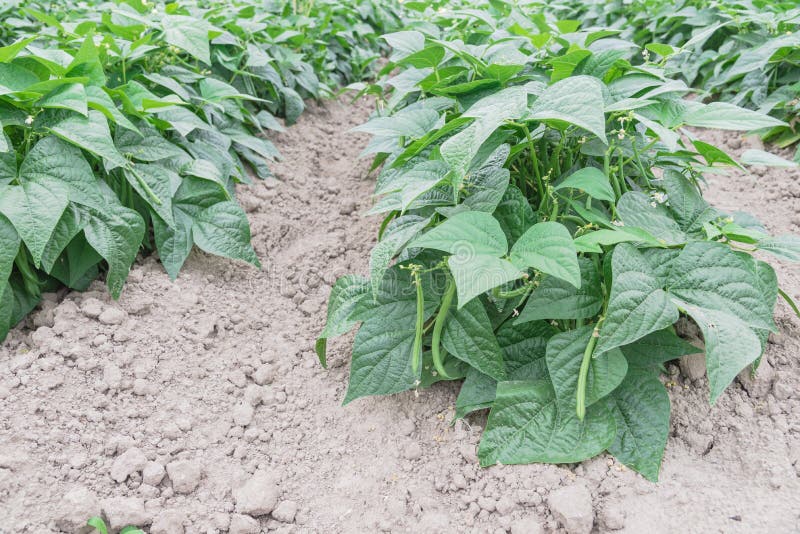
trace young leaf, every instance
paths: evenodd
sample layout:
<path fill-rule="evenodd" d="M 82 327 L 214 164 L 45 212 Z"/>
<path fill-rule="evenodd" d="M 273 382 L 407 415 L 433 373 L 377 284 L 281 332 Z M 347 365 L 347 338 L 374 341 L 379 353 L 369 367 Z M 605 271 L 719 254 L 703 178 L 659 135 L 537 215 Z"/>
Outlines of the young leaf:
<path fill-rule="evenodd" d="M 427 248 L 439 250 L 466 258 L 474 257 L 479 254 L 488 255 L 497 257 L 506 254 L 509 246 L 497 220 L 490 214 L 482 212 L 465 212 L 456 215 L 411 242 L 408 248 Z"/>

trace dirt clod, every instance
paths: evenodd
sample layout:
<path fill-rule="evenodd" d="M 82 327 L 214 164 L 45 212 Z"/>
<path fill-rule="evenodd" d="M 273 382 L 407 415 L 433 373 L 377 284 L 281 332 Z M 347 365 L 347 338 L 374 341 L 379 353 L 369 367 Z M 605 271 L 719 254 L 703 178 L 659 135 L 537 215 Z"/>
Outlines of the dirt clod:
<path fill-rule="evenodd" d="M 261 516 L 271 513 L 277 506 L 280 495 L 280 491 L 275 483 L 274 478 L 271 474 L 263 471 L 257 471 L 254 475 L 241 486 L 233 491 L 233 495 L 235 502 L 237 512 L 254 516 Z"/>
<path fill-rule="evenodd" d="M 547 500 L 549 508 L 557 520 L 566 530 L 568 534 L 589 534 L 593 528 L 594 518 L 591 494 L 584 484 L 573 484 L 550 493 Z"/>

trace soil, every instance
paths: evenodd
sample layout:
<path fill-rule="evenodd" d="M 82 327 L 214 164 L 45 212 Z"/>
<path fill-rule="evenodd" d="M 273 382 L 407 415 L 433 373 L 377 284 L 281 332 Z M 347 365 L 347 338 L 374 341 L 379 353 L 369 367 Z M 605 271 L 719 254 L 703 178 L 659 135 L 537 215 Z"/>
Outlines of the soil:
<path fill-rule="evenodd" d="M 669 389 L 673 405 L 671 432 L 659 484 L 652 484 L 606 455 L 579 464 L 478 467 L 475 451 L 486 417 L 481 415 L 451 425 L 458 386 L 453 383 L 384 398 L 362 399 L 342 408 L 352 335 L 329 342 L 330 370 L 320 368 L 313 350 L 314 337 L 323 327 L 327 294 L 336 277 L 349 272 L 366 273 L 379 221 L 360 215 L 370 206 L 373 183 L 368 177 L 369 161 L 356 159 L 367 138 L 347 131 L 367 118 L 372 105 L 331 102 L 322 107 L 312 105 L 295 126 L 274 138 L 285 159 L 272 167 L 278 179 L 241 187 L 239 196 L 249 215 L 262 270 L 195 251 L 178 279 L 172 283 L 153 256 L 136 264 L 121 299 L 115 303 L 99 281 L 88 292 L 53 295 L 0 346 L 0 532 L 21 533 L 78 532 L 89 515 L 103 514 L 117 528 L 132 522 L 153 533 L 247 533 L 474 532 L 478 533 L 595 532 L 798 532 L 800 523 L 800 322 L 782 302 L 775 312 L 781 334 L 772 336 L 758 378 L 734 383 L 713 407 L 708 406 L 706 378 L 689 379 L 670 363 Z M 800 232 L 800 172 L 755 168 L 753 173 L 736 172 L 709 176 L 708 196 L 724 209 L 752 211 L 775 233 Z M 787 264 L 776 263 L 782 288 L 800 298 L 800 270 Z M 739 153 L 756 141 L 706 132 L 700 134 Z"/>

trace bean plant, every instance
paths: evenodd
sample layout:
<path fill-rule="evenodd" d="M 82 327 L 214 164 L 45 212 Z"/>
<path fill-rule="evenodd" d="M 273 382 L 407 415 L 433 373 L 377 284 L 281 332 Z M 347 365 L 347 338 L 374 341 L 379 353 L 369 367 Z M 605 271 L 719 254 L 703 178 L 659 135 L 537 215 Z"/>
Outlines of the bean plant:
<path fill-rule="evenodd" d="M 362 0 L 345 7 L 329 1 L 316 2 L 300 11 L 290 2 L 221 1 L 149 2 L 145 0 L 123 0 L 115 2 L 12 2 L 0 9 L 0 302 L 0 339 L 38 303 L 41 293 L 63 286 L 81 290 L 103 273 L 111 295 L 117 299 L 138 252 L 157 251 L 167 273 L 175 279 L 194 245 L 207 252 L 260 265 L 251 244 L 248 222 L 235 197 L 235 185 L 271 175 L 267 164 L 280 156 L 265 134 L 283 129 L 276 116 L 290 126 L 304 110 L 304 99 L 332 95 L 343 84 L 372 75 L 374 61 L 386 45 L 377 36 L 399 22 L 395 4 Z"/>
<path fill-rule="evenodd" d="M 687 100 L 687 84 L 669 77 L 660 62 L 630 63 L 632 43 L 607 28 L 581 29 L 577 23 L 529 13 L 509 3 L 491 1 L 478 9 L 432 10 L 420 4 L 423 21 L 384 37 L 392 48 L 386 77 L 361 89 L 379 100 L 376 115 L 356 130 L 373 134 L 365 154 L 374 156 L 378 175 L 372 214 L 382 216 L 378 242 L 370 256 L 369 276 L 345 275 L 331 289 L 326 326 L 316 344 L 321 363 L 326 366 L 326 341 L 357 326 L 345 404 L 369 395 L 385 395 L 425 387 L 439 381 L 463 381 L 455 406 L 457 418 L 488 407 L 488 420 L 478 451 L 481 465 L 578 462 L 606 451 L 650 480 L 657 479 L 669 431 L 670 400 L 660 376 L 667 361 L 704 350 L 710 403 L 714 404 L 741 370 L 757 367 L 770 333 L 776 331 L 772 313 L 779 295 L 788 300 L 764 255 L 800 261 L 800 238 L 771 235 L 753 215 L 715 209 L 702 197 L 703 172 L 739 163 L 722 149 L 698 139 L 686 126 L 746 131 L 786 126 L 780 119 L 728 103 Z M 704 347 L 693 346 L 675 332 L 680 318 L 694 322 L 702 333 Z"/>

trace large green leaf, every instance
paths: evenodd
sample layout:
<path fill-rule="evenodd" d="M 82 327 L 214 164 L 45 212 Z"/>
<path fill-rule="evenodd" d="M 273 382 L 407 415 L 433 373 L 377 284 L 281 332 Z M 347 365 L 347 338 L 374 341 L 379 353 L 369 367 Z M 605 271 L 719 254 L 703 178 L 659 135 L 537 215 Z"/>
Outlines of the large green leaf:
<path fill-rule="evenodd" d="M 768 115 L 742 108 L 733 104 L 722 102 L 715 102 L 708 104 L 701 104 L 697 102 L 689 102 L 683 118 L 684 123 L 691 126 L 729 130 L 747 131 L 778 126 L 787 126 L 785 122 Z"/>
<path fill-rule="evenodd" d="M 709 383 L 710 394 L 710 401 L 713 405 L 721 394 L 743 368 L 755 361 L 762 353 L 761 342 L 755 332 L 741 319 L 729 313 L 722 311 L 695 306 L 688 303 L 681 303 L 681 307 L 688 313 L 701 329 L 705 345 L 706 355 L 706 366 Z"/>
<path fill-rule="evenodd" d="M 726 244 L 707 242 L 694 242 L 687 245 L 680 254 L 671 269 L 668 281 L 668 291 L 672 296 L 694 305 L 735 315 L 752 327 L 771 330 L 775 328 L 772 316 L 772 308 L 765 300 L 758 288 L 752 257 L 735 252 Z"/>
<path fill-rule="evenodd" d="M 508 376 L 512 380 L 536 380 L 547 379 L 548 375 L 546 362 L 545 358 L 548 340 L 558 331 L 551 325 L 543 321 L 534 321 L 521 324 L 516 324 L 507 320 L 496 332 L 497 341 L 501 348 Z"/>
<path fill-rule="evenodd" d="M 617 434 L 614 441 L 607 450 L 620 462 L 642 474 L 646 478 L 654 482 L 657 481 L 661 463 L 669 432 L 670 400 L 665 387 L 652 372 L 638 369 L 631 369 L 618 388 L 614 390 L 608 398 L 607 404 L 616 421 Z"/>
<path fill-rule="evenodd" d="M 581 283 L 581 272 L 574 243 L 570 234 L 565 226 L 556 222 L 542 222 L 534 225 L 524 233 L 514 245 L 510 253 L 511 261 L 518 267 L 522 269 L 532 267 L 542 272 L 559 278 L 579 289 Z"/>
<path fill-rule="evenodd" d="M 575 413 L 577 388 L 579 373 L 585 351 L 590 341 L 594 326 L 588 325 L 583 327 L 554 335 L 548 342 L 546 352 L 546 362 L 549 375 L 552 382 L 559 409 L 563 413 Z M 587 377 L 585 403 L 588 407 L 606 396 L 618 386 L 625 376 L 628 368 L 624 355 L 618 350 L 612 350 L 591 360 Z"/>
<path fill-rule="evenodd" d="M 584 128 L 598 137 L 603 143 L 607 143 L 605 132 L 605 126 L 603 88 L 602 82 L 592 76 L 578 75 L 555 83 L 547 88 L 535 101 L 530 111 L 529 119 L 562 121 Z"/>
<path fill-rule="evenodd" d="M 506 378 L 506 371 L 503 361 L 503 354 L 492 329 L 491 323 L 483 305 L 478 299 L 474 299 L 459 309 L 450 311 L 443 330 L 441 342 L 445 349 L 455 357 L 465 362 L 485 374 L 497 380 L 502 380 Z"/>
<path fill-rule="evenodd" d="M 666 245 L 674 245 L 686 243 L 686 236 L 678 223 L 673 217 L 667 207 L 659 203 L 640 192 L 632 191 L 623 195 L 617 203 L 617 213 L 626 227 L 635 227 L 643 229 Z"/>
<path fill-rule="evenodd" d="M 586 416 L 580 421 L 574 411 L 570 413 L 561 413 L 552 386 L 548 381 L 511 381 L 498 384 L 494 403 L 479 448 L 478 455 L 482 466 L 501 464 L 516 464 L 536 462 L 553 463 L 575 463 L 597 455 L 609 447 L 615 439 L 616 425 L 614 418 L 604 403 L 597 403 L 587 408 Z"/>
<path fill-rule="evenodd" d="M 37 102 L 40 107 L 47 108 L 59 108 L 74 111 L 84 116 L 88 115 L 87 100 L 87 95 L 83 84 L 77 83 L 68 83 L 60 86 L 50 92 Z"/>
<path fill-rule="evenodd" d="M 613 281 L 605 320 L 600 329 L 595 354 L 599 355 L 614 348 L 632 343 L 652 332 L 663 329 L 677 321 L 679 314 L 677 307 L 672 303 L 652 268 L 642 254 L 630 244 L 622 243 L 615 248 L 612 259 Z"/>
<path fill-rule="evenodd" d="M 409 244 L 410 248 L 420 247 L 440 250 L 467 259 L 481 254 L 498 257 L 507 253 L 508 246 L 505 236 L 497 220 L 490 214 L 483 212 L 463 212 L 452 217 L 413 241 Z"/>
<path fill-rule="evenodd" d="M 455 418 L 459 419 L 474 411 L 490 408 L 495 399 L 495 393 L 497 385 L 496 380 L 482 373 L 473 367 L 470 367 L 461 388 L 455 404 Z"/>
<path fill-rule="evenodd" d="M 349 385 L 344 401 L 344 405 L 360 397 L 372 395 L 385 395 L 407 390 L 413 387 L 417 379 L 411 367 L 412 348 L 415 336 L 414 319 L 416 312 L 414 303 L 410 299 L 396 302 L 394 317 L 388 318 L 377 314 L 369 320 L 364 322 L 356 335 L 353 348 Z"/>
<path fill-rule="evenodd" d="M 479 295 L 489 290 L 522 277 L 522 272 L 509 261 L 486 254 L 467 255 L 455 254 L 448 258 L 448 265 L 456 284 L 458 300 L 458 308 L 462 307 Z"/>
<path fill-rule="evenodd" d="M 119 205 L 109 204 L 102 210 L 87 208 L 90 217 L 84 229 L 84 233 L 88 242 L 108 263 L 108 271 L 106 283 L 113 298 L 118 298 L 144 236 L 145 225 L 140 215 L 135 211 Z"/>
<path fill-rule="evenodd" d="M 240 206 L 236 202 L 227 201 L 214 204 L 201 211 L 196 217 L 192 231 L 194 242 L 201 249 L 212 254 L 245 261 L 259 267 L 261 265 L 250 243 L 250 230 L 246 215 Z"/>
<path fill-rule="evenodd" d="M 52 132 L 63 139 L 104 159 L 109 169 L 127 166 L 127 161 L 119 152 L 112 141 L 106 117 L 100 112 L 95 110 L 90 110 L 87 117 L 71 114 L 53 123 L 49 128 Z"/>
<path fill-rule="evenodd" d="M 165 40 L 170 44 L 186 52 L 207 65 L 211 65 L 209 39 L 209 30 L 208 25 L 204 20 L 189 16 L 179 15 L 166 15 L 162 22 Z"/>
<path fill-rule="evenodd" d="M 28 153 L 19 170 L 19 177 L 21 182 L 42 180 L 55 180 L 60 182 L 69 189 L 69 201 L 85 205 L 97 209 L 102 209 L 106 204 L 99 182 L 80 149 L 63 141 L 55 136 L 49 136 L 40 140 Z"/>
<path fill-rule="evenodd" d="M 61 216 L 69 202 L 69 194 L 68 189 L 55 179 L 45 177 L 23 181 L 20 185 L 7 186 L 0 191 L 0 212 L 11 221 L 22 240 L 30 251 L 35 264 L 39 266 L 46 247 Z"/>
<path fill-rule="evenodd" d="M 677 335 L 671 327 L 651 333 L 630 344 L 620 347 L 628 362 L 629 368 L 653 368 L 659 366 L 665 362 L 676 359 L 684 355 L 696 353 L 701 350 L 685 341 Z"/>
<path fill-rule="evenodd" d="M 193 221 L 190 215 L 175 206 L 173 210 L 173 223 L 171 227 L 157 215 L 153 216 L 152 220 L 155 243 L 159 253 L 159 259 L 172 280 L 176 279 L 180 270 L 191 252 L 193 245 L 192 231 Z"/>

